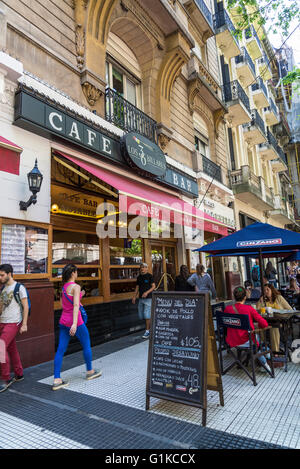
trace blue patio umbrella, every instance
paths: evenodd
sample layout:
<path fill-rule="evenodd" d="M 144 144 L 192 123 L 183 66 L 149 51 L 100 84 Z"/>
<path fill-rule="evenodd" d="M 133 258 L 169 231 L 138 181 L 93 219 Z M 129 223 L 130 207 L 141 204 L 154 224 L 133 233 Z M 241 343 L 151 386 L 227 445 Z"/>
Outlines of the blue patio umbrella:
<path fill-rule="evenodd" d="M 294 252 L 280 261 L 281 262 L 286 262 L 299 261 L 300 259 L 300 251 L 296 251 Z"/>
<path fill-rule="evenodd" d="M 224 255 L 243 256 L 251 254 L 256 254 L 260 261 L 260 268 L 261 286 L 263 290 L 263 275 L 262 254 L 268 254 L 273 257 L 276 252 L 281 254 L 295 250 L 300 249 L 300 234 L 264 223 L 257 222 L 248 226 L 229 235 L 193 251 L 207 252 L 213 255 Z"/>

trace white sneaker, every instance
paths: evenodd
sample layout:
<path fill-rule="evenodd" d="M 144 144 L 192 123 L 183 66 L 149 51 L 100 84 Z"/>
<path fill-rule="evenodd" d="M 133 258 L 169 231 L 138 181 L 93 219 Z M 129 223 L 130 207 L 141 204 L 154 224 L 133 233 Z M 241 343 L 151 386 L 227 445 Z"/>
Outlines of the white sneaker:
<path fill-rule="evenodd" d="M 148 330 L 146 330 L 143 336 L 142 337 L 142 338 L 147 339 L 148 339 L 150 335 L 150 331 Z"/>
<path fill-rule="evenodd" d="M 270 373 L 272 373 L 272 371 L 269 365 L 266 363 L 265 365 L 264 363 L 264 367 L 262 366 L 261 365 L 260 371 L 263 373 L 267 373 L 267 371 Z"/>

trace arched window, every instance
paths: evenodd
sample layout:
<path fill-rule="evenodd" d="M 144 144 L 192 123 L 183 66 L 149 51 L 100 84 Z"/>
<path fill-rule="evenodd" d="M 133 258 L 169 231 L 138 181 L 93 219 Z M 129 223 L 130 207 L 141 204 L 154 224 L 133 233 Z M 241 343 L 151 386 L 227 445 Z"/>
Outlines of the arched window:
<path fill-rule="evenodd" d="M 141 70 L 136 57 L 132 51 L 120 37 L 110 31 L 108 38 L 107 49 L 106 74 L 106 81 L 107 87 L 117 92 L 121 96 L 132 104 L 140 109 L 142 108 L 141 97 Z"/>

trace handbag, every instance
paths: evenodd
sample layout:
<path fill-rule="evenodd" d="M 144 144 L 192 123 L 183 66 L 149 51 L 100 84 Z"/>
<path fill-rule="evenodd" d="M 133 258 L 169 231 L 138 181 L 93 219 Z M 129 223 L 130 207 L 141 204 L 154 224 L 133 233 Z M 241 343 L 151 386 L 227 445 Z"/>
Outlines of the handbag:
<path fill-rule="evenodd" d="M 84 322 L 84 324 L 86 324 L 88 319 L 87 313 L 83 306 L 81 304 L 79 307 L 79 310 L 81 314 L 82 318 Z M 62 290 L 64 294 L 66 299 L 73 305 L 73 301 L 68 297 L 65 291 L 64 286 Z"/>

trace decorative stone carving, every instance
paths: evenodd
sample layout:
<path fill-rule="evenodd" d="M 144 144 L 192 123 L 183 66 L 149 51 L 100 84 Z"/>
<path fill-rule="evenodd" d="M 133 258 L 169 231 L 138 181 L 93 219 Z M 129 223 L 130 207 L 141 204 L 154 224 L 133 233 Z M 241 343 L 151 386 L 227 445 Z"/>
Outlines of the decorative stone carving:
<path fill-rule="evenodd" d="M 167 146 L 171 139 L 167 135 L 163 134 L 160 134 L 159 137 L 159 145 L 163 152 L 165 152 Z"/>
<path fill-rule="evenodd" d="M 92 107 L 94 107 L 97 101 L 101 96 L 103 93 L 92 84 L 88 82 L 84 82 L 82 85 L 83 92 L 87 100 L 88 104 Z"/>
<path fill-rule="evenodd" d="M 73 0 L 72 5 L 74 9 L 75 31 L 75 45 L 77 65 L 80 71 L 83 68 L 85 60 L 85 37 L 86 33 L 85 30 L 86 16 L 86 12 L 89 0 Z"/>
<path fill-rule="evenodd" d="M 76 25 L 75 37 L 76 55 L 77 65 L 80 70 L 83 68 L 85 57 L 84 59 L 85 51 L 85 32 L 82 26 L 82 25 L 77 24 L 79 25 Z"/>
<path fill-rule="evenodd" d="M 106 84 L 100 78 L 96 76 L 89 70 L 86 68 L 81 72 L 81 76 L 80 80 L 83 92 L 87 100 L 88 104 L 92 107 L 94 107 L 96 103 L 99 99 L 105 92 L 105 88 Z"/>
<path fill-rule="evenodd" d="M 87 8 L 89 1 L 90 0 L 72 0 L 72 6 L 74 10 L 77 7 L 75 6 L 83 7 L 85 9 Z"/>

